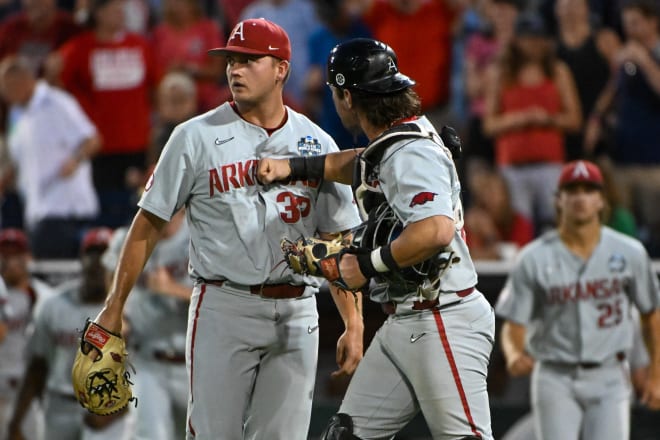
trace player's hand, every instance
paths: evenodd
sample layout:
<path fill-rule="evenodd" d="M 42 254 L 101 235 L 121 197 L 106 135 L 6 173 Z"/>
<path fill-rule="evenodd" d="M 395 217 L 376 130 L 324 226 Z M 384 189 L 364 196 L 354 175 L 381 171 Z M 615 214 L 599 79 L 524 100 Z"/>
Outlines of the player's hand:
<path fill-rule="evenodd" d="M 641 402 L 649 408 L 653 410 L 660 410 L 660 376 L 657 374 L 651 374 L 646 381 L 643 388 L 642 393 Z"/>
<path fill-rule="evenodd" d="M 512 357 L 507 363 L 507 369 L 510 375 L 515 377 L 529 375 L 532 371 L 534 364 L 534 359 L 525 352 L 521 352 Z"/>
<path fill-rule="evenodd" d="M 93 321 L 102 327 L 118 335 L 122 333 L 122 317 L 123 313 L 122 310 L 116 311 L 110 308 L 106 305 Z M 86 344 L 89 348 L 87 355 L 90 359 L 95 360 L 100 356 L 100 352 L 89 344 Z"/>
<path fill-rule="evenodd" d="M 353 374 L 363 356 L 363 325 L 361 324 L 347 328 L 337 341 L 336 356 L 336 361 L 339 369 L 330 374 L 334 378 L 349 376 Z"/>
<path fill-rule="evenodd" d="M 342 257 L 339 263 L 339 270 L 342 278 L 346 285 L 351 289 L 358 289 L 365 285 L 368 280 L 364 276 L 360 270 L 357 257 L 356 255 L 349 253 L 345 253 Z"/>
<path fill-rule="evenodd" d="M 287 180 L 291 173 L 291 170 L 288 159 L 263 158 L 259 160 L 257 171 L 257 179 L 262 185 L 266 185 L 276 181 Z"/>

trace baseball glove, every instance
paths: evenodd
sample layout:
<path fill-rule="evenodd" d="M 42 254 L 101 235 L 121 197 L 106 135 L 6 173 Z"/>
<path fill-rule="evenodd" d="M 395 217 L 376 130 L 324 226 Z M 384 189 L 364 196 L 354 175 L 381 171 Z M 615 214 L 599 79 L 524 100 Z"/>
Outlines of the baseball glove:
<path fill-rule="evenodd" d="M 314 238 L 306 238 L 302 237 L 294 242 L 286 238 L 282 240 L 281 247 L 288 265 L 294 272 L 302 275 L 319 276 L 324 277 L 330 282 L 343 289 L 350 290 L 342 278 L 339 267 L 339 262 L 343 254 L 352 251 L 351 247 L 342 241 L 341 237 L 331 241 Z"/>
<path fill-rule="evenodd" d="M 136 398 L 132 396 L 130 375 L 125 366 L 127 355 L 124 340 L 120 337 L 88 319 L 81 337 L 80 346 L 75 359 L 72 371 L 72 380 L 75 395 L 82 406 L 92 413 L 99 415 L 110 415 L 123 409 Z M 100 354 L 94 361 L 88 355 L 91 349 L 96 348 Z"/>

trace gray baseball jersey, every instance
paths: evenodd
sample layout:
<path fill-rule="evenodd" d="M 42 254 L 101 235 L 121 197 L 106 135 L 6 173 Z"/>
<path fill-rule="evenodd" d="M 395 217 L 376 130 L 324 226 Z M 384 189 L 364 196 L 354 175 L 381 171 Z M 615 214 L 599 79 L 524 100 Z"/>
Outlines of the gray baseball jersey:
<path fill-rule="evenodd" d="M 477 282 L 477 276 L 464 239 L 462 211 L 460 197 L 460 183 L 449 151 L 427 139 L 399 140 L 386 150 L 380 163 L 379 185 L 390 206 L 404 225 L 434 216 L 444 216 L 454 219 L 455 229 L 451 247 L 458 258 L 441 277 L 439 302 L 440 306 L 418 310 L 420 295 L 393 284 L 376 285 L 373 301 L 395 303 L 394 312 L 377 332 L 351 380 L 339 412 L 352 416 L 355 436 L 366 439 L 390 438 L 400 430 L 419 412 L 423 413 L 434 439 L 456 438 L 469 436 L 492 440 L 489 404 L 485 381 L 494 338 L 494 314 L 490 305 L 480 292 L 473 289 Z M 429 130 L 435 131 L 425 117 L 414 122 Z"/>
<path fill-rule="evenodd" d="M 456 226 L 454 236 L 450 246 L 457 260 L 443 276 L 440 286 L 441 293 L 450 294 L 477 285 L 477 275 L 464 238 L 462 201 L 461 203 L 461 188 L 455 166 L 448 151 L 427 140 L 400 141 L 388 148 L 380 163 L 379 184 L 388 203 L 404 226 L 429 217 L 439 215 L 453 218 Z M 401 302 L 420 298 L 410 298 L 412 292 L 400 289 L 400 286 L 390 285 L 382 295 L 376 288 L 372 297 L 376 302 L 392 301 Z M 422 117 L 416 122 L 430 132 L 435 130 L 426 117 Z"/>
<path fill-rule="evenodd" d="M 531 387 L 532 405 L 536 435 L 540 439 L 582 438 L 586 440 L 627 438 L 629 434 L 631 389 L 628 377 L 628 365 L 624 358 L 633 345 L 633 322 L 631 318 L 631 302 L 644 314 L 660 307 L 660 294 L 657 277 L 652 270 L 648 255 L 640 242 L 603 226 L 600 240 L 589 259 L 583 260 L 568 250 L 555 231 L 549 232 L 523 248 L 498 300 L 496 311 L 502 318 L 526 326 L 526 349 L 537 361 L 532 372 Z"/>
<path fill-rule="evenodd" d="M 171 297 L 148 290 L 145 277 L 155 269 L 165 268 L 178 284 L 193 286 L 188 273 L 188 258 L 189 232 L 185 220 L 174 235 L 161 239 L 157 244 L 127 302 L 125 315 L 129 323 L 128 348 L 131 362 L 135 365 L 137 373 L 133 378 L 135 395 L 139 398 L 139 405 L 136 409 L 136 439 L 172 440 L 183 436 L 188 393 L 188 384 L 184 359 L 189 301 Z M 113 271 L 117 264 L 121 248 L 129 228 L 116 229 L 107 250 L 101 259 L 106 270 Z"/>
<path fill-rule="evenodd" d="M 313 288 L 307 288 L 300 298 L 275 300 L 251 293 L 250 285 L 281 284 L 320 286 L 320 279 L 295 275 L 284 263 L 280 243 L 283 238 L 295 239 L 320 232 L 336 232 L 356 227 L 360 220 L 349 187 L 329 182 L 304 181 L 260 186 L 255 177 L 259 158 L 325 154 L 338 150 L 333 140 L 307 118 L 287 108 L 287 119 L 281 127 L 269 132 L 242 119 L 228 102 L 219 107 L 178 126 L 167 143 L 139 204 L 145 210 L 167 220 L 184 205 L 190 232 L 190 275 L 198 281 L 194 288 L 189 312 L 186 357 L 191 390 L 189 398 L 187 431 L 189 438 L 260 438 L 296 440 L 306 439 L 310 418 L 318 349 L 318 316 Z M 219 287 L 218 280 L 229 280 Z"/>
<path fill-rule="evenodd" d="M 496 308 L 497 314 L 505 319 L 528 326 L 528 351 L 537 360 L 571 363 L 586 362 L 602 362 L 612 357 L 618 352 L 629 350 L 632 345 L 632 334 L 630 303 L 634 303 L 642 314 L 647 313 L 660 306 L 660 293 L 658 289 L 658 279 L 652 270 L 650 260 L 641 243 L 604 226 L 601 230 L 601 239 L 589 260 L 585 261 L 569 251 L 560 239 L 556 231 L 549 232 L 523 248 L 498 300 Z"/>
<path fill-rule="evenodd" d="M 227 102 L 221 106 L 178 126 L 167 143 L 139 204 L 144 209 L 166 220 L 185 205 L 187 218 L 191 233 L 190 266 L 192 277 L 210 280 L 227 279 L 243 285 L 254 285 L 266 282 L 319 285 L 320 279 L 310 277 L 306 280 L 284 267 L 280 241 L 284 237 L 312 236 L 316 231 L 334 232 L 353 228 L 358 221 L 356 209 L 341 208 L 353 200 L 349 187 L 329 182 L 297 181 L 287 184 L 274 184 L 264 188 L 255 180 L 259 157 L 288 157 L 298 155 L 318 155 L 339 150 L 328 135 L 304 116 L 287 108 L 287 123 L 269 135 L 265 130 L 242 119 Z"/>

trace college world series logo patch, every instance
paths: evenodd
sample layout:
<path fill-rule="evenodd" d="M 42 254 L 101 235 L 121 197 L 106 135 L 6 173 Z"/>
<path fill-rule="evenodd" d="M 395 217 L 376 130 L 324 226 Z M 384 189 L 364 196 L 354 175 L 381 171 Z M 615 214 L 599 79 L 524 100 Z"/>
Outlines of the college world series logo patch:
<path fill-rule="evenodd" d="M 311 156 L 320 155 L 322 151 L 321 145 L 318 140 L 309 135 L 305 137 L 301 137 L 297 145 L 299 152 L 302 156 Z"/>

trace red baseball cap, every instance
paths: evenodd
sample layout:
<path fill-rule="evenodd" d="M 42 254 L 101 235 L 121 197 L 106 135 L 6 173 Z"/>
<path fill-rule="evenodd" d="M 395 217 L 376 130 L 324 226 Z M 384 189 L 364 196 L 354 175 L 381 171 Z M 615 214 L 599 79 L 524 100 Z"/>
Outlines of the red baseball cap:
<path fill-rule="evenodd" d="M 602 174 L 598 166 L 591 162 L 583 160 L 577 160 L 568 163 L 564 166 L 560 175 L 558 186 L 562 188 L 566 186 L 579 183 L 588 184 L 601 188 L 603 187 L 604 183 Z"/>
<path fill-rule="evenodd" d="M 285 30 L 278 25 L 263 18 L 257 18 L 255 19 L 247 19 L 238 23 L 231 32 L 225 47 L 211 49 L 207 52 L 212 55 L 225 55 L 232 52 L 256 55 L 270 55 L 279 58 L 283 60 L 290 61 L 291 55 L 291 47 L 289 38 Z"/>
<path fill-rule="evenodd" d="M 105 227 L 99 227 L 88 230 L 85 234 L 82 241 L 81 248 L 81 252 L 83 253 L 87 251 L 91 248 L 107 248 L 113 233 L 112 229 Z"/>
<path fill-rule="evenodd" d="M 4 255 L 9 254 L 15 254 L 29 252 L 29 247 L 27 235 L 22 230 L 15 228 L 6 228 L 0 232 L 0 254 Z"/>

